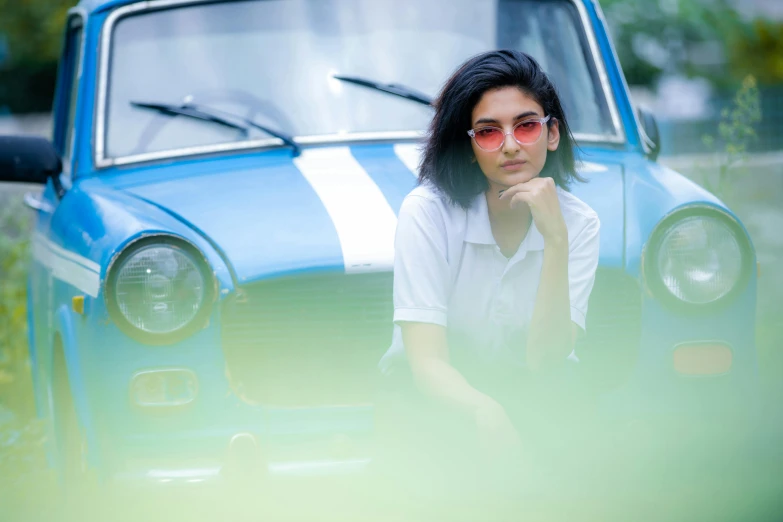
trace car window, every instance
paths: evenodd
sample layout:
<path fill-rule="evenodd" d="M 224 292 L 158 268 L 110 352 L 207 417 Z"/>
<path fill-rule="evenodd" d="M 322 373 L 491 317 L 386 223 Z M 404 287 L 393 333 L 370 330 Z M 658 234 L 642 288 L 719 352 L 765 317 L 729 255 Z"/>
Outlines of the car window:
<path fill-rule="evenodd" d="M 453 70 L 470 56 L 495 48 L 514 48 L 531 53 L 552 76 L 560 92 L 575 135 L 616 137 L 619 131 L 614 127 L 576 7 L 570 1 L 504 0 L 375 0 L 269 0 L 260 2 L 235 2 L 197 5 L 120 17 L 112 32 L 106 120 L 106 156 L 117 157 L 269 137 L 258 131 L 245 132 L 181 116 L 171 117 L 130 105 L 132 101 L 153 101 L 178 104 L 188 101 L 240 115 L 295 136 L 347 136 L 352 134 L 425 130 L 432 113 L 429 107 L 371 89 L 333 79 L 334 73 L 405 85 L 434 97 Z"/>

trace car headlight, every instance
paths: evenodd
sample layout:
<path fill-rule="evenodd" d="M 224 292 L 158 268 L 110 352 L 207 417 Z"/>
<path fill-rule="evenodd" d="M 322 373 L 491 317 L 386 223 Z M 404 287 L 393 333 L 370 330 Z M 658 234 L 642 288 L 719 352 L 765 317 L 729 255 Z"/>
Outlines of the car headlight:
<path fill-rule="evenodd" d="M 214 294 L 214 280 L 203 257 L 196 248 L 184 241 L 168 236 L 153 236 L 132 244 L 123 251 L 109 269 L 106 290 L 107 307 L 113 320 L 122 331 L 135 339 L 148 344 L 169 344 L 187 337 L 203 326 L 209 314 Z"/>
<path fill-rule="evenodd" d="M 657 297 L 667 302 L 689 306 L 704 306 L 726 301 L 737 291 L 744 288 L 752 268 L 752 250 L 747 235 L 731 216 L 711 207 L 694 207 L 678 211 L 666 218 L 655 230 L 645 253 L 645 278 L 649 287 Z"/>

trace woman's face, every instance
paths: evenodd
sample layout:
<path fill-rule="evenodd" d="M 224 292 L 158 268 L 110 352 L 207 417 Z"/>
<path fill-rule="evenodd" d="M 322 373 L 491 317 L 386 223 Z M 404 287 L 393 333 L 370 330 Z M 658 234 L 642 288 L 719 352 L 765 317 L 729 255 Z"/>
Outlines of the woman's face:
<path fill-rule="evenodd" d="M 543 109 L 539 103 L 516 87 L 505 87 L 486 91 L 472 111 L 471 123 L 473 129 L 489 126 L 501 128 L 506 135 L 501 147 L 494 151 L 487 151 L 478 147 L 475 140 L 471 140 L 473 150 L 476 160 L 490 184 L 491 189 L 500 190 L 538 177 L 545 164 L 548 151 L 556 150 L 560 140 L 558 123 L 555 119 L 550 128 L 544 123 L 540 137 L 532 143 L 519 144 L 510 133 L 516 124 L 527 119 L 545 117 Z"/>

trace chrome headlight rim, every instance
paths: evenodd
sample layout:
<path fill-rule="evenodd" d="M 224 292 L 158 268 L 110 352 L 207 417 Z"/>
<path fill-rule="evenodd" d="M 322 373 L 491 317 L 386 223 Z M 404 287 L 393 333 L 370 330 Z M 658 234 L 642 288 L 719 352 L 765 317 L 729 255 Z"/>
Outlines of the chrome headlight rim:
<path fill-rule="evenodd" d="M 207 326 L 217 295 L 217 282 L 203 253 L 193 244 L 182 237 L 164 233 L 158 233 L 143 236 L 126 244 L 112 260 L 108 267 L 104 293 L 104 299 L 110 319 L 120 331 L 132 339 L 143 344 L 157 346 L 177 344 Z M 162 333 L 153 333 L 139 329 L 127 319 L 120 309 L 116 294 L 117 280 L 123 266 L 132 256 L 149 247 L 165 247 L 180 251 L 192 259 L 197 267 L 204 282 L 204 294 L 199 310 L 188 323 L 173 331 Z"/>
<path fill-rule="evenodd" d="M 746 289 L 754 270 L 754 250 L 747 232 L 738 220 L 723 208 L 707 204 L 694 204 L 676 209 L 668 214 L 657 224 L 644 247 L 642 254 L 641 272 L 647 293 L 671 310 L 682 313 L 713 313 L 731 303 Z M 704 303 L 694 303 L 683 300 L 674 295 L 665 284 L 658 269 L 657 257 L 666 235 L 678 222 L 694 217 L 699 217 L 718 220 L 725 225 L 738 245 L 741 258 L 741 266 L 739 275 L 732 289 L 722 296 L 712 301 Z"/>

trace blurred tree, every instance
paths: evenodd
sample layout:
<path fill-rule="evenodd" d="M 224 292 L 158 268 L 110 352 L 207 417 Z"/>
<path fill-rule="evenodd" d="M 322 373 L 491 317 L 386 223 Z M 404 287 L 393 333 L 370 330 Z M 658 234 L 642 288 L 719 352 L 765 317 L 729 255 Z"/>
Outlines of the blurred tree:
<path fill-rule="evenodd" d="M 7 39 L 9 51 L 9 66 L 21 63 L 50 63 L 57 60 L 59 52 L 67 10 L 75 4 L 75 0 L 0 0 L 0 10 L 3 14 L 0 18 L 0 33 L 4 33 Z"/>
<path fill-rule="evenodd" d="M 0 0 L 0 33 L 5 41 L 7 54 L 4 61 L 0 66 L 0 110 L 9 110 L 13 112 L 25 112 L 48 111 L 51 107 L 58 56 L 61 46 L 67 10 L 75 4 L 77 0 Z"/>
<path fill-rule="evenodd" d="M 706 77 L 720 90 L 735 90 L 746 75 L 752 74 L 762 83 L 780 83 L 783 79 L 783 24 L 758 20 L 754 22 L 745 21 L 733 6 L 732 0 L 660 0 L 653 2 L 634 0 L 600 0 L 622 65 L 630 84 L 652 86 L 662 74 L 679 74 Z"/>
<path fill-rule="evenodd" d="M 757 18 L 752 24 L 750 30 L 746 32 L 745 37 L 737 40 L 731 47 L 729 57 L 730 70 L 739 75 L 752 75 L 756 77 L 760 84 L 773 85 L 783 84 L 783 24 Z"/>

